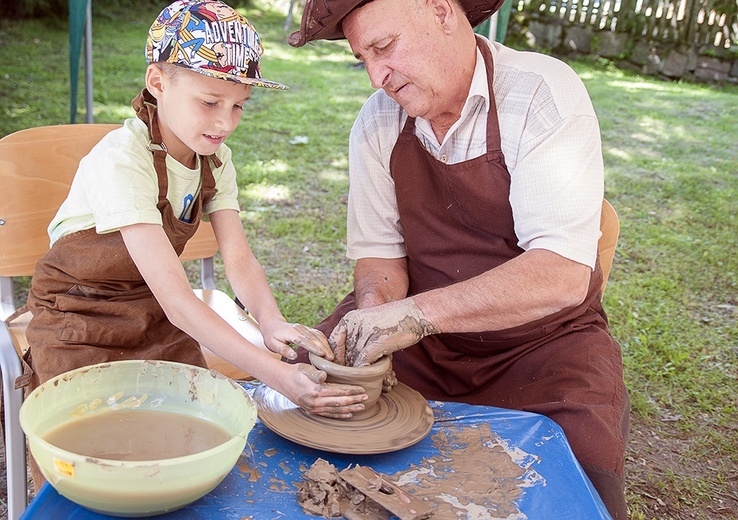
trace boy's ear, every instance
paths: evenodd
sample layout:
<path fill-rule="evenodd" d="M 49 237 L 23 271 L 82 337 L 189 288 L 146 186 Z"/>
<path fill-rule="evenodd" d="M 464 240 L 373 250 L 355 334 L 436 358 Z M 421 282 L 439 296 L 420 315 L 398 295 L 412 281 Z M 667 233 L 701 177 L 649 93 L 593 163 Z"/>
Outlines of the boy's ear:
<path fill-rule="evenodd" d="M 163 70 L 155 64 L 151 64 L 147 67 L 145 79 L 146 88 L 153 96 L 153 97 L 158 99 L 160 94 L 162 93 L 164 89 L 165 75 Z"/>

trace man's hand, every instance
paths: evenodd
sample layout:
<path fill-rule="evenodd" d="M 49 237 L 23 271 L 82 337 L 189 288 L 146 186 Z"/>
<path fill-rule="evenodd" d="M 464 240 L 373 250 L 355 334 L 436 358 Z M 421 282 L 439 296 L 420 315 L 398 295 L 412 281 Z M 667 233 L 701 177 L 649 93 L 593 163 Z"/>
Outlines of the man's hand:
<path fill-rule="evenodd" d="M 349 366 L 358 366 L 370 364 L 382 357 L 415 344 L 425 336 L 440 332 L 432 323 L 428 321 L 412 299 L 408 298 L 374 307 L 351 311 L 342 318 L 328 340 L 336 357 L 335 362 Z"/>

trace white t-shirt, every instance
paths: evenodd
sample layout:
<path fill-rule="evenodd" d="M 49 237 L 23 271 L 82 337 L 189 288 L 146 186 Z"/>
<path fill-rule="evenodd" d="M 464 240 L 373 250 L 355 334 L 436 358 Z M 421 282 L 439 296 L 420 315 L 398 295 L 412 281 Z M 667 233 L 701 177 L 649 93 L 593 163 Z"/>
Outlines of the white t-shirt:
<path fill-rule="evenodd" d="M 497 107 L 502 149 L 511 178 L 510 199 L 519 247 L 523 249 L 546 249 L 594 268 L 596 259 L 601 207 L 604 189 L 604 171 L 598 122 L 589 97 L 581 80 L 571 68 L 557 59 L 537 53 L 516 51 L 488 41 L 494 62 L 494 93 Z M 350 179 L 348 218 L 348 258 L 355 259 L 370 257 L 399 258 L 406 255 L 392 177 L 389 170 L 390 156 L 407 116 L 404 110 L 380 89 L 369 98 L 358 115 L 351 132 L 349 165 Z M 460 118 L 439 144 L 428 121 L 417 117 L 415 131 L 423 146 L 437 159 L 452 165 L 486 153 L 486 124 L 489 100 L 485 67 L 481 52 L 477 49 L 477 62 L 470 91 Z"/>
<path fill-rule="evenodd" d="M 115 231 L 124 226 L 141 223 L 162 224 L 162 216 L 157 208 L 158 198 L 158 181 L 151 152 L 147 149 L 148 133 L 146 125 L 137 117 L 125 121 L 123 127 L 107 134 L 81 161 L 67 197 L 49 226 L 48 231 L 52 244 L 62 236 L 94 227 L 101 234 Z M 199 160 L 195 169 L 189 169 L 167 155 L 168 192 L 167 197 L 177 218 L 188 221 L 194 200 L 201 190 L 201 174 Z M 215 153 L 223 164 L 212 172 L 216 183 L 216 194 L 203 208 L 203 219 L 207 214 L 224 209 L 238 209 L 236 174 L 231 158 L 231 150 L 225 145 L 221 145 Z"/>

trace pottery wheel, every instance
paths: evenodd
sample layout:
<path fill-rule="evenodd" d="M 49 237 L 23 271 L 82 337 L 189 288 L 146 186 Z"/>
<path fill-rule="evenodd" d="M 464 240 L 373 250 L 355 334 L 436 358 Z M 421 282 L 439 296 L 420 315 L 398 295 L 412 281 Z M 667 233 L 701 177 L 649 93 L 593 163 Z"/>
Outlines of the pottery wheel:
<path fill-rule="evenodd" d="M 420 393 L 401 383 L 397 383 L 391 392 L 381 394 L 376 406 L 363 417 L 350 419 L 334 419 L 307 413 L 278 392 L 264 385 L 257 387 L 253 396 L 257 406 L 259 419 L 273 432 L 287 439 L 302 445 L 330 452 L 346 454 L 374 454 L 395 451 L 415 444 L 429 433 L 434 419 L 432 410 Z"/>

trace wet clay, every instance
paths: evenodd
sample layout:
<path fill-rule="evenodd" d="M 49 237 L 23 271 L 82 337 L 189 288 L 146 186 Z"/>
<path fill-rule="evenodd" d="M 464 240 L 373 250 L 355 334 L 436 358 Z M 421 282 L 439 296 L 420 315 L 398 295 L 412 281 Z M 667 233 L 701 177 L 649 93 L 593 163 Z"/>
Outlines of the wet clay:
<path fill-rule="evenodd" d="M 307 413 L 279 393 L 264 385 L 260 385 L 252 395 L 257 405 L 259 418 L 270 430 L 287 439 L 302 445 L 330 452 L 349 454 L 371 454 L 395 451 L 416 443 L 429 433 L 434 420 L 431 408 L 421 394 L 399 382 L 390 392 L 381 393 L 376 405 L 365 414 L 352 420 L 334 419 Z"/>
<path fill-rule="evenodd" d="M 359 367 L 339 365 L 320 356 L 310 353 L 309 355 L 311 364 L 315 367 L 326 372 L 327 376 L 326 382 L 332 383 L 362 386 L 368 395 L 368 400 L 364 402 L 365 410 L 361 412 L 355 412 L 349 420 L 356 421 L 374 415 L 378 400 L 383 390 L 385 376 L 391 367 L 391 358 L 387 355 L 373 364 Z"/>
<path fill-rule="evenodd" d="M 448 428 L 431 437 L 439 452 L 439 457 L 424 457 L 420 464 L 390 476 L 391 480 L 407 492 L 433 504 L 436 518 L 489 519 L 526 518 L 519 510 L 518 503 L 523 493 L 523 488 L 531 484 L 524 478 L 527 470 L 519 466 L 508 453 L 498 437 L 491 432 L 489 425 L 484 423 L 470 427 Z"/>
<path fill-rule="evenodd" d="M 433 442 L 440 453 L 436 456 L 423 458 L 421 463 L 389 476 L 389 480 L 405 492 L 433 507 L 433 518 L 448 520 L 456 519 L 475 520 L 519 519 L 526 518 L 517 505 L 523 494 L 523 488 L 531 485 L 530 479 L 525 478 L 528 471 L 516 463 L 499 438 L 490 431 L 489 425 L 482 424 L 475 426 L 445 429 L 433 436 Z M 335 507 L 320 510 L 319 504 L 340 504 L 347 487 L 341 484 L 336 468 L 319 458 L 315 465 L 303 474 L 304 482 L 299 485 L 298 501 L 306 512 L 330 518 L 341 515 L 334 515 Z"/>
<path fill-rule="evenodd" d="M 211 449 L 228 441 L 231 437 L 225 429 L 208 421 L 183 414 L 168 412 L 137 410 L 125 410 L 84 416 L 52 428 L 43 435 L 44 440 L 57 447 L 76 454 L 109 460 L 144 461 L 167 459 L 185 456 Z"/>
<path fill-rule="evenodd" d="M 386 476 L 381 474 L 366 466 L 357 465 L 341 471 L 339 475 L 342 479 L 362 493 L 367 497 L 367 502 L 373 501 L 402 520 L 425 520 L 433 514 L 433 509 L 427 504 L 409 494 L 388 480 Z"/>
<path fill-rule="evenodd" d="M 340 476 L 336 468 L 324 459 L 318 458 L 314 464 L 303 473 L 303 480 L 298 483 L 297 499 L 303 510 L 308 514 L 325 518 L 345 518 L 349 520 L 389 520 L 392 516 L 379 505 L 374 503 L 363 494 L 345 482 Z"/>

